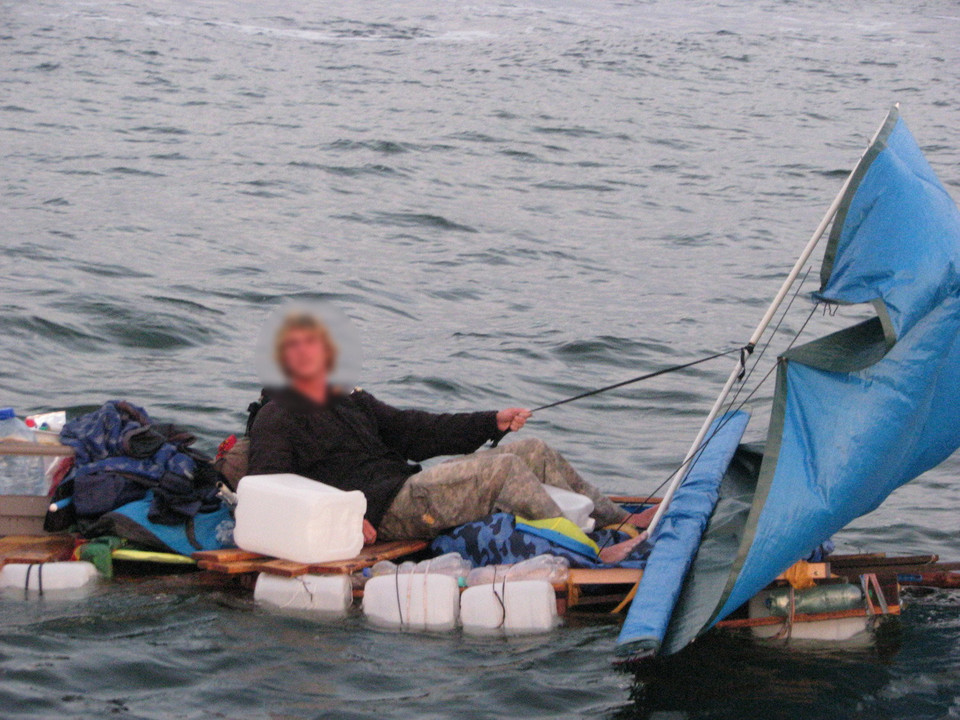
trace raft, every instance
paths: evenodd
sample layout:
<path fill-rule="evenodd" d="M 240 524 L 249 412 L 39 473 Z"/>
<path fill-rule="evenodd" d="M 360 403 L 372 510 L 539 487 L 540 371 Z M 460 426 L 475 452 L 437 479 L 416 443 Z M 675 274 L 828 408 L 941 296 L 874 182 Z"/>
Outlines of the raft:
<path fill-rule="evenodd" d="M 859 606 L 808 612 L 785 613 L 757 613 L 757 602 L 748 603 L 716 625 L 717 632 L 748 632 L 756 639 L 840 641 L 865 634 L 881 622 L 898 619 L 902 610 L 902 588 L 909 586 L 960 588 L 960 562 L 944 563 L 935 555 L 891 556 L 881 552 L 831 556 L 821 563 L 799 562 L 769 585 L 763 593 L 787 592 L 796 585 L 823 588 L 857 586 L 866 588 Z M 364 572 L 382 560 L 400 561 L 426 558 L 428 542 L 417 540 L 378 543 L 364 548 L 354 559 L 309 565 L 265 556 L 238 549 L 228 549 L 196 552 L 191 558 L 132 553 L 127 549 L 114 551 L 116 580 L 128 583 L 141 577 L 176 576 L 181 586 L 188 571 L 198 592 L 227 588 L 250 596 L 259 573 L 289 578 L 305 575 L 347 575 L 353 580 L 354 605 L 362 603 Z M 604 617 L 619 623 L 643 575 L 643 570 L 623 568 L 585 569 L 571 568 L 565 581 L 554 584 L 558 615 L 573 623 L 579 618 Z M 75 535 L 31 533 L 0 536 L 0 567 L 8 563 L 47 563 L 72 559 L 82 539 Z M 0 496 L 0 523 L 9 528 L 11 517 L 22 525 L 24 503 L 12 496 Z M 612 496 L 613 501 L 626 504 L 637 503 L 643 498 Z"/>

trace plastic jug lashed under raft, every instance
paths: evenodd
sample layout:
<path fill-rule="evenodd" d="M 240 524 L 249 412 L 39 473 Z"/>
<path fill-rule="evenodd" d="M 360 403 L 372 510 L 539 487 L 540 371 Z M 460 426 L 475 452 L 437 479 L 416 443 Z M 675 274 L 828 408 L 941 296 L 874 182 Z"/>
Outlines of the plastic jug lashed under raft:
<path fill-rule="evenodd" d="M 522 581 L 485 584 L 466 588 L 461 597 L 461 620 L 466 633 L 485 634 L 503 632 L 507 634 L 522 634 L 546 632 L 558 625 L 557 601 L 553 586 L 548 582 L 540 580 L 526 580 Z"/>
<path fill-rule="evenodd" d="M 342 617 L 347 615 L 353 601 L 351 581 L 349 575 L 303 575 L 296 577 L 284 577 L 262 573 L 257 578 L 254 593 L 254 600 L 259 604 L 277 611 L 303 613 L 325 617 Z"/>

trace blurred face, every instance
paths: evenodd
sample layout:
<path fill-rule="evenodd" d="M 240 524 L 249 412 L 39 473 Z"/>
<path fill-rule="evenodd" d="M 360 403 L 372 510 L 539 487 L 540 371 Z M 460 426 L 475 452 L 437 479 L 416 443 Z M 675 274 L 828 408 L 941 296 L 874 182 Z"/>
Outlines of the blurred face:
<path fill-rule="evenodd" d="M 279 356 L 282 369 L 289 379 L 294 382 L 315 381 L 326 377 L 328 365 L 328 356 L 326 347 L 324 342 L 316 332 L 305 329 L 291 329 L 285 335 L 281 344 Z"/>

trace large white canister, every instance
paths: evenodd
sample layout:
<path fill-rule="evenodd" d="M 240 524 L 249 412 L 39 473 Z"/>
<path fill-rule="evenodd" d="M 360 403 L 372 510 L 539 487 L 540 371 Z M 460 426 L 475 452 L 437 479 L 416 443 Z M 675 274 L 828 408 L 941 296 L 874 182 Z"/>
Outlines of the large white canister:
<path fill-rule="evenodd" d="M 257 579 L 254 591 L 254 599 L 256 603 L 281 611 L 307 612 L 329 617 L 342 617 L 347 614 L 353 601 L 351 581 L 349 575 L 316 575 L 308 574 L 295 577 L 282 577 L 261 572 Z"/>
<path fill-rule="evenodd" d="M 548 485 L 543 485 L 546 491 L 561 509 L 563 516 L 572 521 L 585 532 L 592 532 L 595 526 L 595 522 L 591 516 L 595 508 L 594 502 L 587 496 L 568 490 Z"/>
<path fill-rule="evenodd" d="M 347 492 L 295 474 L 248 475 L 240 481 L 237 493 L 238 499 L 235 515 L 234 541 L 240 549 L 307 564 L 343 560 L 355 557 L 363 547 L 362 523 L 366 509 L 366 499 L 360 491 Z"/>
<path fill-rule="evenodd" d="M 372 577 L 364 586 L 363 611 L 370 621 L 381 626 L 418 630 L 451 630 L 457 626 L 459 614 L 460 593 L 457 579 L 448 575 L 430 574 L 393 574 Z"/>
<path fill-rule="evenodd" d="M 0 571 L 0 588 L 24 590 L 34 593 L 53 593 L 91 588 L 98 578 L 98 572 L 93 564 L 83 561 L 64 561 L 32 564 L 22 563 L 5 564 Z"/>
<path fill-rule="evenodd" d="M 479 634 L 502 632 L 509 634 L 522 634 L 546 632 L 554 628 L 558 621 L 556 595 L 552 585 L 545 581 L 532 580 L 479 585 L 467 588 L 461 596 L 461 620 L 465 632 Z"/>

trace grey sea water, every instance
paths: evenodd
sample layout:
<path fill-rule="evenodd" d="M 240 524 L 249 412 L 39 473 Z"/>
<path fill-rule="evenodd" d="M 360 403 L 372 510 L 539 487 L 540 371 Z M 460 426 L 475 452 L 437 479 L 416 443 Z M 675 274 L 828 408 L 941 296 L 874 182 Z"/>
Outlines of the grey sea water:
<path fill-rule="evenodd" d="M 284 299 L 333 301 L 353 318 L 366 344 L 363 385 L 392 403 L 440 410 L 532 405 L 742 343 L 890 104 L 897 100 L 930 161 L 955 196 L 960 195 L 960 9 L 956 2 L 636 2 L 393 2 L 0 0 L 0 400 L 21 410 L 82 409 L 121 396 L 195 429 L 207 450 L 242 425 L 246 405 L 258 392 L 253 351 L 258 327 Z M 68 604 L 0 602 L 0 716 L 15 718 L 271 718 L 366 717 L 948 718 L 960 716 L 960 601 L 947 593 L 912 598 L 894 647 L 812 653 L 715 638 L 648 677 L 617 674 L 610 665 L 616 625 L 578 624 L 544 638 L 507 642 L 373 632 L 360 621 L 320 625 L 262 615 L 241 598 L 163 581 L 113 586 L 91 599 Z M 728 371 L 723 361 L 541 414 L 529 429 L 561 447 L 603 488 L 637 494 L 654 489 L 677 461 Z M 840 549 L 960 555 L 960 463 L 953 459 L 902 490 L 837 538 Z M 802 297 L 772 347 L 783 347 L 807 315 Z M 810 321 L 807 337 L 852 321 L 855 310 Z M 750 436 L 764 435 L 766 384 L 758 394 Z"/>

